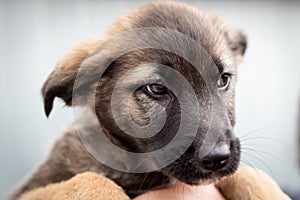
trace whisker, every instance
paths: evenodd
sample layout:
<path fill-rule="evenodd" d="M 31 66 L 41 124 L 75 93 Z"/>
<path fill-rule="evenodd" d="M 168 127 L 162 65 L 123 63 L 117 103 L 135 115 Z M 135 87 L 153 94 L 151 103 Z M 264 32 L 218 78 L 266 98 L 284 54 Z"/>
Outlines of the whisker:
<path fill-rule="evenodd" d="M 257 137 L 253 137 L 245 138 L 242 140 L 239 141 L 242 142 L 243 142 L 251 140 L 260 139 L 270 140 L 276 142 L 277 142 L 287 147 L 294 152 L 297 152 L 297 150 L 296 150 L 288 144 L 280 140 L 274 138 L 266 137 L 259 136 Z"/>
<path fill-rule="evenodd" d="M 267 147 L 267 145 L 260 144 L 256 143 L 244 143 L 245 141 L 241 142 L 239 143 L 241 143 L 241 147 L 247 146 L 246 147 L 248 146 L 251 147 L 259 147 L 257 146 L 262 147 Z"/>
<path fill-rule="evenodd" d="M 246 165 L 250 167 L 256 171 L 256 167 L 255 169 L 254 165 L 250 164 L 252 163 L 244 157 L 240 159 L 242 160 L 240 161 L 243 161 Z"/>
<path fill-rule="evenodd" d="M 139 192 L 141 190 L 143 185 L 146 180 L 147 176 L 148 178 L 149 173 L 147 173 L 143 179 L 143 180 L 140 185 L 138 189 Z"/>
<path fill-rule="evenodd" d="M 273 177 L 274 175 L 274 174 L 270 167 L 265 163 L 262 159 L 258 158 L 255 156 L 249 153 L 248 152 L 244 152 L 244 155 L 246 153 L 246 155 L 251 156 L 255 159 L 261 162 L 270 172 Z"/>
<path fill-rule="evenodd" d="M 272 127 L 261 127 L 263 128 L 259 128 L 249 132 L 239 137 L 241 139 L 242 139 L 251 135 L 255 134 L 260 131 L 267 130 L 265 129 L 269 129 Z"/>
<path fill-rule="evenodd" d="M 265 156 L 261 154 L 262 153 L 258 151 L 260 150 L 256 150 L 249 148 L 243 148 L 243 149 L 254 152 L 254 153 L 258 153 L 256 154 L 258 155 L 267 160 L 268 160 Z M 247 153 L 249 153 L 248 151 Z M 245 152 L 245 151 L 244 150 L 244 152 Z"/>
<path fill-rule="evenodd" d="M 273 158 L 275 158 L 281 162 L 281 163 L 285 163 L 284 162 L 280 157 L 268 152 L 260 150 L 248 148 L 243 148 L 241 149 L 251 150 L 257 153 L 259 153 L 267 155 Z"/>

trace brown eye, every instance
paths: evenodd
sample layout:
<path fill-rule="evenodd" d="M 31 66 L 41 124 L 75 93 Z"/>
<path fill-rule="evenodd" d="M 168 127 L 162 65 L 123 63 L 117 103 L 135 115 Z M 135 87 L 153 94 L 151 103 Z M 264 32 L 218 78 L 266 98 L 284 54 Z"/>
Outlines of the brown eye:
<path fill-rule="evenodd" d="M 149 84 L 151 85 L 147 85 L 145 88 L 147 93 L 153 97 L 155 97 L 156 98 L 168 93 L 168 91 L 166 87 L 160 84 Z"/>
<path fill-rule="evenodd" d="M 226 90 L 229 86 L 231 79 L 231 74 L 229 73 L 223 73 L 219 79 L 217 83 L 217 85 L 220 91 L 221 90 Z"/>

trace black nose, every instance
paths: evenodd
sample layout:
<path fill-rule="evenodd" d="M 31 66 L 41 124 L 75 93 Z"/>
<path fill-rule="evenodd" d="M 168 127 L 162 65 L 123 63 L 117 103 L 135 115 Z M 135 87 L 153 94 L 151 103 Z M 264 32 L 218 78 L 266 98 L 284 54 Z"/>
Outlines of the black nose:
<path fill-rule="evenodd" d="M 226 166 L 228 162 L 230 154 L 230 151 L 228 145 L 220 145 L 222 146 L 217 146 L 212 149 L 209 154 L 204 157 L 205 158 L 200 159 L 200 163 L 201 167 L 207 170 L 213 171 L 219 169 L 220 169 Z"/>

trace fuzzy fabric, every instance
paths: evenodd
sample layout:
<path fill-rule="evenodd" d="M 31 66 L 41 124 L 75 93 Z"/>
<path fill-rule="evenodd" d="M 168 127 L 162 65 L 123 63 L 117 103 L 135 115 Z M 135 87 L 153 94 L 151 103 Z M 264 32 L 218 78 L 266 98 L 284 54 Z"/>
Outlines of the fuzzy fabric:
<path fill-rule="evenodd" d="M 244 168 L 239 168 L 235 174 L 231 176 L 225 178 L 216 184 L 217 187 L 226 199 L 231 200 L 289 200 L 290 198 L 282 191 L 278 185 L 272 178 L 262 171 L 258 169 L 247 167 L 242 167 Z"/>
<path fill-rule="evenodd" d="M 70 179 L 70 180 L 52 184 L 48 185 L 45 187 L 38 188 L 28 192 L 22 195 L 18 200 L 128 200 L 130 199 L 120 187 L 111 180 L 99 174 L 91 172 L 86 172 L 77 175 Z"/>
<path fill-rule="evenodd" d="M 67 181 L 51 184 L 45 187 L 37 188 L 22 195 L 18 200 L 128 200 L 130 199 L 120 187 L 111 180 L 99 174 L 91 172 L 86 172 L 77 175 Z M 246 167 L 241 167 L 234 175 L 226 177 L 216 184 L 217 187 L 226 199 L 231 200 L 291 200 L 286 194 L 284 194 L 274 180 L 270 178 L 267 174 L 257 169 Z"/>

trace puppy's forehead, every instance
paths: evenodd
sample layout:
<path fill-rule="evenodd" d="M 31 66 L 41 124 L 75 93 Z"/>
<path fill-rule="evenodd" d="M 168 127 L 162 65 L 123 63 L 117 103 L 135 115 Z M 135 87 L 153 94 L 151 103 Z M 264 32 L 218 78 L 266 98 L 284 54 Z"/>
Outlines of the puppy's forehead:
<path fill-rule="evenodd" d="M 232 54 L 228 49 L 228 45 L 223 33 L 217 25 L 213 23 L 211 16 L 201 12 L 194 8 L 178 2 L 173 2 L 169 1 L 165 2 L 156 1 L 145 5 L 130 14 L 122 19 L 119 20 L 113 25 L 108 33 L 118 33 L 138 28 L 151 27 L 165 28 L 179 32 L 189 37 L 203 47 L 216 63 L 217 66 L 220 72 L 233 65 L 234 61 Z M 201 60 L 201 55 L 199 55 L 199 56 Z"/>

